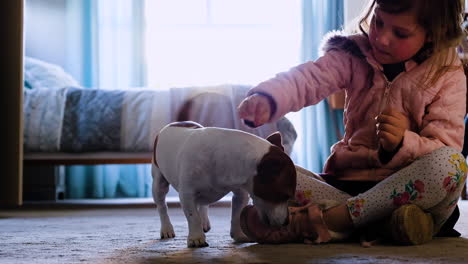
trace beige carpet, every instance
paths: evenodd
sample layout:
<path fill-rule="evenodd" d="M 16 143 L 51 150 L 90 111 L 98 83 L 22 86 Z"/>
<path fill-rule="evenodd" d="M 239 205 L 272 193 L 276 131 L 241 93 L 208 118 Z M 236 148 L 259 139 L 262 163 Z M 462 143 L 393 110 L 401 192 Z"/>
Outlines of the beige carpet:
<path fill-rule="evenodd" d="M 72 209 L 61 208 L 41 209 L 34 207 L 18 210 L 0 211 L 0 263 L 167 263 L 331 263 L 442 263 L 468 263 L 468 202 L 464 201 L 460 204 L 462 214 L 456 229 L 462 233 L 462 238 L 438 238 L 425 245 L 407 247 L 380 245 L 369 248 L 362 248 L 356 243 L 348 243 L 317 245 L 290 244 L 286 245 L 259 245 L 254 243 L 234 244 L 229 236 L 230 208 L 218 206 L 210 209 L 210 217 L 213 229 L 206 235 L 210 247 L 195 249 L 186 248 L 187 227 L 185 218 L 180 208 L 171 208 L 170 212 L 177 235 L 175 239 L 159 240 L 159 220 L 155 209 L 148 206 L 130 206 L 133 208 L 106 208 L 84 209 L 76 206 Z"/>

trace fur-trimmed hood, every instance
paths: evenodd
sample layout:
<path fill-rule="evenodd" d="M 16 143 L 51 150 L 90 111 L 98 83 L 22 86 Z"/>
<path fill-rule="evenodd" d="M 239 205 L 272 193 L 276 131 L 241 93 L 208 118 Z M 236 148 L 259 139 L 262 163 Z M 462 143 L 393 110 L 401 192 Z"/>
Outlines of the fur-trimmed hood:
<path fill-rule="evenodd" d="M 319 56 L 323 56 L 325 53 L 334 49 L 343 51 L 357 57 L 362 59 L 368 57 L 374 58 L 371 52 L 371 48 L 367 36 L 363 34 L 356 34 L 350 35 L 345 32 L 341 31 L 332 31 L 324 35 L 319 50 Z M 432 53 L 432 47 L 431 43 L 427 43 L 412 59 L 407 61 L 411 64 L 411 60 L 417 64 L 420 64 L 430 57 Z M 447 66 L 451 64 L 451 62 L 447 62 Z M 405 66 L 408 68 L 408 65 Z"/>
<path fill-rule="evenodd" d="M 327 52 L 334 49 L 341 50 L 353 55 L 359 58 L 365 58 L 366 56 L 362 50 L 369 50 L 370 46 L 366 43 L 367 45 L 363 44 L 368 41 L 365 36 L 361 34 L 351 35 L 347 35 L 342 31 L 331 31 L 323 37 L 319 51 L 319 56 L 323 56 Z"/>

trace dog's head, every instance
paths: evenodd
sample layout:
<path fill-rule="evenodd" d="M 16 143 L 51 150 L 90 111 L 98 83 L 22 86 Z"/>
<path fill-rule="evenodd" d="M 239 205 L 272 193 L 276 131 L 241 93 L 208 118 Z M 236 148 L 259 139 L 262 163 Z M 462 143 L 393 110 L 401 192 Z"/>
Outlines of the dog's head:
<path fill-rule="evenodd" d="M 285 152 L 281 142 L 281 134 L 277 132 L 266 138 L 271 144 L 270 148 L 257 165 L 257 173 L 253 179 L 253 193 L 252 198 L 261 218 L 264 222 L 274 226 L 282 225 L 286 223 L 288 218 L 288 200 L 293 199 L 295 194 L 296 184 L 296 170 L 293 162 Z"/>

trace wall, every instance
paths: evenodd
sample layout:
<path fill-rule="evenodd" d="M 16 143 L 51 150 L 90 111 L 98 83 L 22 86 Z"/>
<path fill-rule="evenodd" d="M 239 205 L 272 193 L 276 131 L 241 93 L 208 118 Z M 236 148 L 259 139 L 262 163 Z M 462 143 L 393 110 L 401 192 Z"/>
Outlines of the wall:
<path fill-rule="evenodd" d="M 26 0 L 25 5 L 25 52 L 26 56 L 30 56 L 63 66 L 67 66 L 66 57 L 66 38 L 67 34 L 66 29 L 66 15 L 67 1 L 47 0 Z"/>
<path fill-rule="evenodd" d="M 93 0 L 25 0 L 25 52 L 26 56 L 30 56 L 51 63 L 59 65 L 67 72 L 71 74 L 80 84 L 83 84 L 84 68 L 83 43 L 82 39 L 84 27 L 81 21 L 83 13 L 82 12 L 83 6 Z"/>

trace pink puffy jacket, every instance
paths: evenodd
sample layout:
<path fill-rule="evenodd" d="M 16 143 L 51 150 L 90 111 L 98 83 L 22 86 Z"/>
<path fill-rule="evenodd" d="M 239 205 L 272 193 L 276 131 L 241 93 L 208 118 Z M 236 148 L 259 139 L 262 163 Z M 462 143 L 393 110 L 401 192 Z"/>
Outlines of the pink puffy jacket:
<path fill-rule="evenodd" d="M 314 62 L 307 62 L 260 84 L 249 91 L 249 95 L 258 92 L 271 95 L 276 104 L 276 111 L 270 121 L 276 120 L 290 111 L 297 111 L 306 106 L 313 105 L 341 89 L 346 91 L 345 110 L 344 114 L 345 132 L 344 138 L 332 146 L 331 153 L 324 167 L 324 172 L 329 173 L 342 180 L 361 180 L 380 181 L 423 155 L 443 146 L 451 146 L 461 151 L 464 135 L 464 122 L 466 102 L 466 79 L 461 63 L 457 60 L 455 70 L 450 71 L 443 76 L 431 87 L 421 87 L 419 80 L 423 78 L 430 66 L 427 60 L 419 64 L 412 60 L 405 62 L 406 71 L 399 74 L 391 83 L 385 78 L 382 67 L 373 57 L 367 37 L 363 35 L 355 35 L 349 36 L 335 35 L 327 39 L 323 48 L 325 54 Z M 388 163 L 384 164 L 379 160 L 375 117 L 388 106 L 405 114 L 412 125 L 405 133 L 401 148 Z"/>

